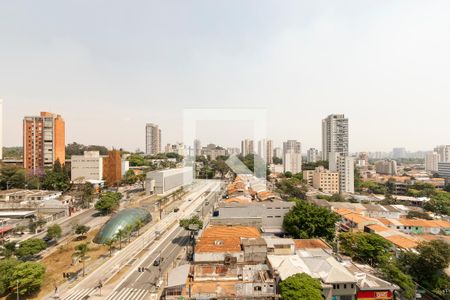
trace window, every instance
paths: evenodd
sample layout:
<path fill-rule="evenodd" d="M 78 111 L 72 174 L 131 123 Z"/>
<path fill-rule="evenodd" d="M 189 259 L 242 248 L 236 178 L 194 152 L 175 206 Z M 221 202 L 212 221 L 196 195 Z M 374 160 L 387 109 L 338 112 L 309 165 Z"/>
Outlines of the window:
<path fill-rule="evenodd" d="M 343 287 L 345 290 L 347 287 L 347 285 L 345 283 Z"/>
<path fill-rule="evenodd" d="M 254 291 L 262 291 L 262 287 L 260 286 L 255 286 L 254 289 Z"/>

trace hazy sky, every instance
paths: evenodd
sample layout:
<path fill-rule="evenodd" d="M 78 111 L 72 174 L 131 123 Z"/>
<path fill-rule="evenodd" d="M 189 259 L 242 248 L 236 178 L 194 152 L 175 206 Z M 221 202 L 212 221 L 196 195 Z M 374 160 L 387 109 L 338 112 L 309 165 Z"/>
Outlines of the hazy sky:
<path fill-rule="evenodd" d="M 21 145 L 22 117 L 44 111 L 61 113 L 66 121 L 67 141 L 121 147 L 131 150 L 144 147 L 145 122 L 159 123 L 163 132 L 163 143 L 182 140 L 182 114 L 184 108 L 266 108 L 268 112 L 268 133 L 279 146 L 284 139 L 298 139 L 305 148 L 321 146 L 321 119 L 331 113 L 345 113 L 350 119 L 350 151 L 388 150 L 396 146 L 404 146 L 411 150 L 430 149 L 437 144 L 450 143 L 450 1 L 302 1 L 224 0 L 192 1 L 188 0 L 172 1 L 67 1 L 20 1 L 0 0 L 0 98 L 4 98 L 4 145 Z M 225 145 L 239 145 L 239 141 L 250 134 L 240 123 L 214 122 L 209 126 L 203 122 L 199 131 L 203 143 L 210 141 Z"/>

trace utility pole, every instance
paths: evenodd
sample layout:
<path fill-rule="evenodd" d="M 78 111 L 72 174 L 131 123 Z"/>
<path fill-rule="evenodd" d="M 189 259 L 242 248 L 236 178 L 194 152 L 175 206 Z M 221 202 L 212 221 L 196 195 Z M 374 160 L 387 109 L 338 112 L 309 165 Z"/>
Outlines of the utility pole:
<path fill-rule="evenodd" d="M 17 285 L 17 300 L 19 300 L 19 280 L 16 281 Z"/>

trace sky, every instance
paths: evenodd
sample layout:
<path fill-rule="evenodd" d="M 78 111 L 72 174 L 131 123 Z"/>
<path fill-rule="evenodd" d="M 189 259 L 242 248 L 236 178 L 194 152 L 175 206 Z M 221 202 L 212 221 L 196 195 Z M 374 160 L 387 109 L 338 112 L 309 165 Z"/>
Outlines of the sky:
<path fill-rule="evenodd" d="M 148 1 L 69 1 L 18 1 L 0 0 L 0 98 L 4 98 L 4 146 L 22 145 L 22 117 L 48 111 L 61 114 L 66 122 L 66 142 L 101 145 L 132 150 L 145 148 L 145 122 L 158 123 L 162 130 L 163 144 L 182 140 L 184 109 L 234 108 L 267 110 L 267 135 L 280 147 L 283 140 L 296 139 L 302 142 L 302 148 L 321 147 L 321 119 L 332 113 L 344 113 L 350 120 L 350 151 L 387 151 L 399 146 L 412 150 L 430 150 L 438 144 L 449 144 L 450 76 L 450 1 L 442 1 L 297 1 L 233 0 L 211 1 L 180 0 Z M 199 137 L 203 144 L 210 142 L 226 146 L 240 146 L 240 140 L 252 135 L 247 121 L 222 121 L 199 122 Z"/>

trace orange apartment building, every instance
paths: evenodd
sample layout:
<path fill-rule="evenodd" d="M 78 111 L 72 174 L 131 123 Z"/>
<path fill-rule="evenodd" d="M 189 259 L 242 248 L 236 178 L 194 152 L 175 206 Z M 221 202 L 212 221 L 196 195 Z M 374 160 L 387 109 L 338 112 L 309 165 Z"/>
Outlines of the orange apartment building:
<path fill-rule="evenodd" d="M 113 150 L 108 152 L 108 156 L 103 158 L 103 177 L 105 181 L 108 186 L 115 186 L 119 184 L 122 179 L 122 163 L 121 154 L 119 150 Z"/>
<path fill-rule="evenodd" d="M 59 115 L 47 112 L 41 112 L 39 116 L 28 116 L 23 119 L 23 163 L 26 170 L 34 173 L 41 172 L 48 167 L 52 167 L 55 161 L 59 160 L 61 164 L 65 164 L 65 123 L 63 118 Z"/>

